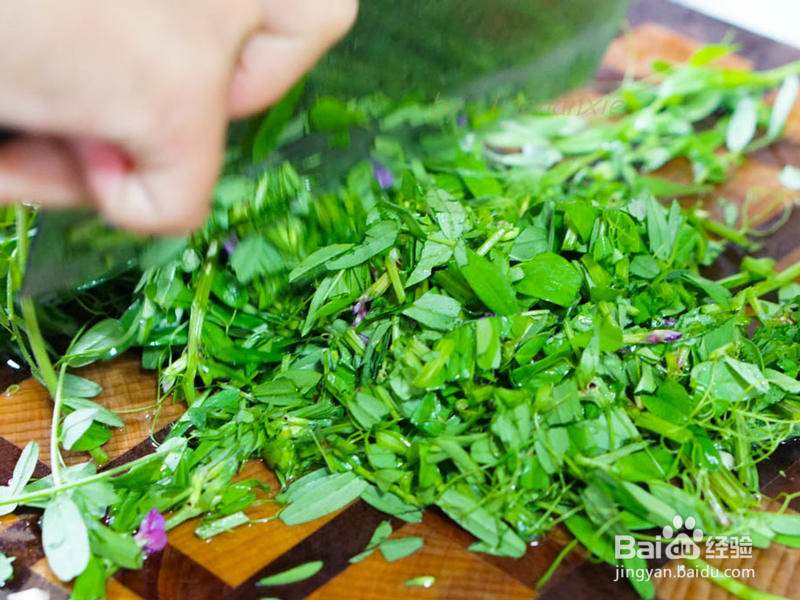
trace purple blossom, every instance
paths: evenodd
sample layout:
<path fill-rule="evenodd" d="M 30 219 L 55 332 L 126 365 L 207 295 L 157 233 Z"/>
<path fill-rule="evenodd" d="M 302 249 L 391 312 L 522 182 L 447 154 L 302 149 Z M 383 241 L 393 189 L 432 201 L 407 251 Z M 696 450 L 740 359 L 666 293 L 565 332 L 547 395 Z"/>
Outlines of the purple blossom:
<path fill-rule="evenodd" d="M 353 306 L 352 311 L 355 316 L 352 325 L 354 327 L 361 323 L 366 317 L 368 313 L 368 306 L 369 298 L 366 296 L 361 296 L 356 302 Z"/>
<path fill-rule="evenodd" d="M 374 175 L 381 189 L 384 190 L 389 189 L 394 183 L 395 178 L 393 172 L 388 168 L 375 159 L 371 159 Z"/>
<path fill-rule="evenodd" d="M 223 241 L 223 247 L 226 252 L 229 256 L 233 254 L 239 242 L 238 237 L 234 231 L 226 240 Z"/>
<path fill-rule="evenodd" d="M 677 320 L 673 317 L 667 317 L 665 318 L 664 318 L 663 322 L 666 327 L 671 327 L 675 325 Z"/>
<path fill-rule="evenodd" d="M 666 329 L 656 329 L 651 332 L 647 338 L 647 341 L 652 344 L 665 343 L 677 341 L 682 337 L 682 333 L 674 330 Z"/>
<path fill-rule="evenodd" d="M 165 518 L 157 509 L 153 508 L 147 514 L 142 521 L 138 530 L 134 537 L 137 543 L 144 548 L 146 552 L 151 553 L 161 552 L 167 544 L 167 535 L 165 529 Z"/>
<path fill-rule="evenodd" d="M 466 114 L 462 112 L 457 117 L 456 122 L 457 126 L 463 128 L 467 127 L 469 123 L 468 118 Z"/>
<path fill-rule="evenodd" d="M 369 338 L 366 336 L 362 334 L 358 334 L 359 339 L 366 345 L 370 344 L 369 343 Z"/>

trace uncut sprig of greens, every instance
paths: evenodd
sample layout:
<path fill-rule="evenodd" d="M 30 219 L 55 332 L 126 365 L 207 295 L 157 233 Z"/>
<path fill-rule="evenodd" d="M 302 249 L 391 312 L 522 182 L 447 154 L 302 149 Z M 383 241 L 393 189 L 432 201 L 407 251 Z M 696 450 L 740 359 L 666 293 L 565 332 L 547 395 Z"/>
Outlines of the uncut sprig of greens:
<path fill-rule="evenodd" d="M 244 460 L 261 456 L 287 487 L 278 497 L 286 524 L 301 523 L 340 508 L 357 498 L 404 520 L 419 520 L 422 507 L 436 505 L 478 539 L 473 550 L 520 557 L 528 544 L 561 522 L 597 558 L 614 564 L 614 535 L 629 534 L 647 540 L 650 531 L 691 515 L 706 535 L 749 535 L 755 545 L 800 544 L 800 521 L 791 515 L 760 512 L 756 463 L 797 431 L 800 420 L 800 311 L 796 302 L 798 265 L 776 274 L 772 260 L 745 259 L 740 273 L 716 282 L 702 276 L 701 267 L 711 265 L 728 242 L 753 249 L 744 232 L 711 220 L 696 196 L 725 181 L 746 152 L 777 139 L 797 91 L 796 64 L 762 73 L 717 69 L 705 64 L 730 48 L 712 47 L 698 52 L 686 66 L 660 65 L 656 82 L 627 82 L 618 93 L 617 113 L 599 116 L 504 114 L 502 107 L 364 98 L 344 103 L 328 99 L 288 123 L 269 117 L 256 137 L 255 156 L 311 128 L 330 134 L 333 144 L 347 145 L 347 126 L 368 123 L 380 128 L 369 152 L 333 186 L 318 187 L 285 162 L 254 179 L 228 174 L 217 186 L 213 214 L 202 231 L 188 238 L 155 241 L 146 253 L 138 285 L 126 287 L 124 279 L 74 294 L 72 313 L 58 303 L 38 307 L 16 300 L 33 219 L 27 209 L 6 209 L 2 252 L 7 301 L 1 315 L 6 347 L 26 360 L 58 401 L 53 430 L 55 465 L 60 447 L 92 451 L 96 461 L 119 417 L 91 400 L 101 388 L 67 370 L 141 347 L 144 367 L 158 369 L 161 393 L 183 399 L 189 407 L 156 454 L 100 474 L 93 463 L 55 468 L 52 476 L 31 483 L 26 463 L 0 496 L 7 511 L 17 503 L 45 508 L 44 523 L 68 523 L 73 536 L 68 550 L 44 547 L 57 575 L 77 579 L 75 598 L 94 598 L 115 569 L 141 566 L 142 554 L 131 535 L 150 509 L 169 511 L 168 528 L 204 514 L 198 533 L 204 538 L 250 522 L 242 511 L 256 499 L 254 480 L 230 484 Z M 677 185 L 651 173 L 677 157 L 691 164 L 693 183 Z M 232 148 L 230 172 L 247 162 L 248 149 Z M 761 100 L 766 90 L 781 86 L 773 109 Z M 64 333 L 74 338 L 64 352 L 49 347 Z M 633 582 L 641 596 L 654 597 L 651 582 Z M 394 180 L 377 182 L 375 169 L 389 169 Z M 629 559 L 626 568 L 644 568 L 644 559 Z M 82 325 L 88 314 L 113 316 Z"/>

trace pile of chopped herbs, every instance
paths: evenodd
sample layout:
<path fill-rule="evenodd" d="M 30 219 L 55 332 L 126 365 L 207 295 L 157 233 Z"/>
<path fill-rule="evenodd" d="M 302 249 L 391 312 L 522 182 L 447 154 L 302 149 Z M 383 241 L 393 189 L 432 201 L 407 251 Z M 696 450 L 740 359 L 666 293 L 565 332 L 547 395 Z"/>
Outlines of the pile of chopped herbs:
<path fill-rule="evenodd" d="M 4 208 L 0 266 L 4 275 L 3 346 L 28 364 L 54 397 L 51 475 L 31 481 L 39 447 L 27 446 L 8 485 L 0 489 L 3 514 L 19 506 L 42 508 L 43 545 L 50 565 L 60 580 L 75 580 L 74 599 L 103 598 L 106 578 L 120 568 L 135 569 L 165 542 L 158 533 L 198 516 L 197 534 L 205 538 L 251 522 L 244 511 L 255 500 L 260 481 L 233 481 L 244 461 L 262 457 L 285 487 L 277 497 L 285 524 L 303 523 L 360 499 L 402 520 L 418 521 L 424 507 L 436 506 L 477 538 L 472 550 L 515 557 L 560 523 L 595 557 L 614 564 L 614 535 L 627 534 L 646 540 L 676 517 L 693 517 L 705 535 L 748 535 L 758 548 L 777 543 L 800 546 L 800 517 L 761 511 L 757 463 L 800 431 L 800 263 L 776 274 L 772 259 L 745 258 L 740 272 L 716 281 L 703 275 L 729 243 L 752 252 L 757 230 L 708 217 L 713 187 L 729 178 L 744 154 L 778 138 L 797 93 L 799 64 L 759 73 L 715 68 L 706 64 L 730 49 L 711 46 L 682 66 L 659 64 L 653 81 L 625 81 L 615 96 L 613 115 L 516 114 L 523 101 L 506 104 L 407 101 L 397 104 L 375 95 L 345 103 L 327 98 L 288 121 L 285 103 L 265 120 L 247 147 L 232 146 L 208 224 L 190 237 L 153 242 L 139 271 L 37 306 L 17 296 L 36 215 L 26 207 Z M 105 471 L 103 445 L 122 420 L 92 399 L 101 389 L 74 369 L 139 348 L 145 368 L 158 370 L 161 402 L 183 401 L 189 407 L 154 454 Z M 286 162 L 276 162 L 255 178 L 238 175 L 249 157 L 312 132 L 348 152 L 350 125 L 379 129 L 367 153 L 340 178 L 319 183 Z M 675 158 L 691 167 L 692 183 L 673 183 L 652 173 Z M 70 467 L 58 459 L 60 449 L 90 451 L 93 460 Z M 636 581 L 635 588 L 645 599 L 655 596 L 652 581 Z M 799 188 L 798 171 L 788 166 L 780 180 Z M 623 560 L 625 568 L 644 568 L 644 559 Z M 1 557 L 0 576 L 9 576 L 13 565 Z M 745 597 L 760 597 L 744 586 L 731 586 Z M 772 107 L 762 97 L 777 87 Z"/>

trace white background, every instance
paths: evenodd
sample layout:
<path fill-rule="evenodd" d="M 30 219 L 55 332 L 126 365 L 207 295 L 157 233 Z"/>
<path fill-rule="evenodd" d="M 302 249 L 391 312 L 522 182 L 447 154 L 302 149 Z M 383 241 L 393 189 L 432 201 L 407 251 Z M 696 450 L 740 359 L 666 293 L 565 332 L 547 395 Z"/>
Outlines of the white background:
<path fill-rule="evenodd" d="M 800 49 L 800 0 L 672 0 L 675 2 L 707 14 L 718 19 L 795 47 Z"/>

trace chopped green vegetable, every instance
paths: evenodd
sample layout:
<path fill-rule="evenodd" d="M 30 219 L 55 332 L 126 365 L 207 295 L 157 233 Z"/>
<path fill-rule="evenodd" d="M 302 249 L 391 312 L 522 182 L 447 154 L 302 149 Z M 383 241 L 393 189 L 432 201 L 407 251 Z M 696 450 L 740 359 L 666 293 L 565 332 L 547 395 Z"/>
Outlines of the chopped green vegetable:
<path fill-rule="evenodd" d="M 258 585 L 263 586 L 269 586 L 286 585 L 307 579 L 313 576 L 321 570 L 324 565 L 323 561 L 311 561 L 286 570 L 280 573 L 263 578 L 259 580 Z"/>
<path fill-rule="evenodd" d="M 15 558 L 10 558 L 1 552 L 0 553 L 0 587 L 3 587 L 6 582 L 13 577 L 13 568 L 12 564 Z"/>
<path fill-rule="evenodd" d="M 317 479 L 311 483 L 304 486 L 292 494 L 288 506 L 281 511 L 280 516 L 281 520 L 288 525 L 294 525 L 313 520 L 340 509 L 359 497 L 366 486 L 365 482 L 350 473 L 328 475 Z"/>
<path fill-rule="evenodd" d="M 230 531 L 235 528 L 250 522 L 250 520 L 244 512 L 239 511 L 237 512 L 220 518 L 200 526 L 195 529 L 196 535 L 202 539 L 207 539 L 225 532 Z"/>
<path fill-rule="evenodd" d="M 391 535 L 392 531 L 391 523 L 388 521 L 382 521 L 376 528 L 371 538 L 364 551 L 352 557 L 349 561 L 351 563 L 357 563 L 373 553 L 375 547 L 379 546 L 382 543 Z"/>
<path fill-rule="evenodd" d="M 419 537 L 407 537 L 384 541 L 379 545 L 379 549 L 385 559 L 390 562 L 404 558 L 412 554 L 418 550 L 423 546 L 423 538 Z"/>
<path fill-rule="evenodd" d="M 435 577 L 431 576 L 419 576 L 408 580 L 404 582 L 404 585 L 408 587 L 417 587 L 428 588 L 432 587 L 435 583 Z"/>

